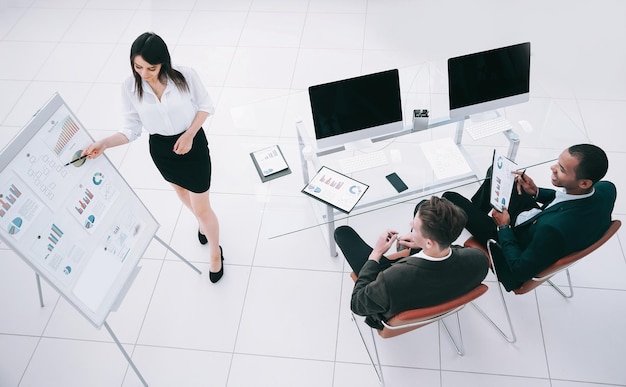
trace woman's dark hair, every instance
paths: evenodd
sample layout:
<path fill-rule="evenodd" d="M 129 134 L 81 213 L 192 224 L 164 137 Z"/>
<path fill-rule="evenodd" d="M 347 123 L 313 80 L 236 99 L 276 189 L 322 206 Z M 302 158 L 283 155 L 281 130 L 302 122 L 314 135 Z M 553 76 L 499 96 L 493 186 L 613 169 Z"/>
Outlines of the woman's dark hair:
<path fill-rule="evenodd" d="M 467 215 L 462 209 L 446 199 L 433 196 L 428 200 L 425 200 L 420 203 L 418 210 L 420 220 L 422 221 L 421 231 L 424 236 L 437 242 L 441 248 L 449 247 L 460 235 L 467 221 Z"/>
<path fill-rule="evenodd" d="M 135 88 L 140 100 L 143 96 L 142 77 L 135 71 L 134 64 L 134 60 L 136 56 L 141 56 L 147 62 L 152 65 L 162 65 L 158 77 L 160 81 L 165 83 L 169 77 L 180 91 L 189 92 L 189 87 L 185 78 L 182 73 L 172 68 L 170 55 L 166 44 L 161 37 L 151 32 L 145 32 L 135 39 L 131 46 L 130 57 L 130 62 L 132 71 L 135 81 Z"/>
<path fill-rule="evenodd" d="M 591 144 L 578 144 L 568 148 L 569 153 L 579 161 L 579 163 L 575 171 L 576 177 L 578 180 L 585 179 L 590 179 L 594 184 L 601 180 L 605 175 L 608 169 L 608 159 L 606 153 L 600 148 Z"/>

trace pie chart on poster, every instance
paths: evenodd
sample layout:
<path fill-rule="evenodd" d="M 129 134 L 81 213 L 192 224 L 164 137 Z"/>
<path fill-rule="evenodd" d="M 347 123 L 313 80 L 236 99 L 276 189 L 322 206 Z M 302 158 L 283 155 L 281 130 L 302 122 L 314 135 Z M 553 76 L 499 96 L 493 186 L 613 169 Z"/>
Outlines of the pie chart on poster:
<path fill-rule="evenodd" d="M 73 154 L 72 159 L 72 165 L 75 167 L 80 167 L 85 163 L 87 159 L 86 158 L 80 159 L 81 155 L 82 157 L 82 150 L 79 150 Z"/>
<path fill-rule="evenodd" d="M 85 228 L 88 229 L 92 228 L 95 221 L 95 219 L 94 215 L 89 215 L 86 220 L 84 224 Z"/>
<path fill-rule="evenodd" d="M 14 219 L 13 219 L 9 225 L 7 229 L 7 230 L 10 235 L 14 235 L 18 233 L 19 233 L 20 230 L 23 223 L 22 219 L 18 217 Z"/>
<path fill-rule="evenodd" d="M 92 181 L 94 185 L 98 185 L 102 184 L 103 178 L 104 180 L 104 176 L 101 172 L 97 172 L 93 174 Z"/>

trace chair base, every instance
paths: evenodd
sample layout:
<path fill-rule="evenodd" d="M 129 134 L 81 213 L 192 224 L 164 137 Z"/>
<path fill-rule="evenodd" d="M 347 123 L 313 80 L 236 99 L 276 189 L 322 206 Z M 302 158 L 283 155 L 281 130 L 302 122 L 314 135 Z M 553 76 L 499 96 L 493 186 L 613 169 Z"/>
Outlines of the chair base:
<path fill-rule="evenodd" d="M 568 299 L 573 297 L 574 295 L 574 290 L 572 284 L 570 275 L 569 270 L 565 270 L 567 278 L 569 290 L 569 294 L 567 294 L 557 285 L 549 279 L 547 281 L 557 292 L 563 296 L 563 297 Z"/>
<path fill-rule="evenodd" d="M 509 313 L 501 289 L 500 290 L 503 305 L 507 319 L 509 327 L 510 334 L 507 334 L 477 305 L 473 303 L 472 304 L 477 311 L 487 320 L 506 341 L 510 343 L 515 343 L 517 339 L 515 334 Z"/>
<path fill-rule="evenodd" d="M 459 317 L 457 312 L 456 314 L 457 328 L 458 337 L 459 337 L 458 344 L 452 335 L 450 330 L 444 320 L 445 319 L 439 320 L 440 325 L 443 327 L 450 341 L 453 345 L 458 355 L 463 356 L 465 354 L 460 323 Z"/>
<path fill-rule="evenodd" d="M 384 387 L 385 383 L 380 360 L 376 343 L 375 330 L 374 328 L 369 327 L 372 339 L 373 347 L 373 355 L 365 340 L 364 334 L 354 313 L 351 313 L 351 320 L 354 322 L 360 337 L 364 345 L 371 363 L 375 371 L 381 387 Z M 465 354 L 461 328 L 460 321 L 458 313 L 454 313 L 456 317 L 456 322 L 458 338 L 458 343 L 455 339 L 450 329 L 443 319 L 437 321 L 443 328 L 458 355 L 462 356 Z M 475 304 L 474 306 L 478 308 Z"/>
<path fill-rule="evenodd" d="M 359 324 L 353 312 L 351 312 L 351 318 L 354 323 L 356 327 L 360 337 L 364 345 L 369 358 L 372 365 L 375 371 L 381 387 L 385 385 L 382 371 L 382 367 L 378 353 L 374 333 L 374 329 L 370 327 L 370 329 L 374 351 L 375 361 L 366 342 L 363 333 Z"/>
<path fill-rule="evenodd" d="M 504 296 L 504 292 L 500 283 L 498 281 L 498 288 L 501 300 L 509 328 L 510 334 L 505 333 L 479 306 L 474 303 L 471 303 L 481 315 L 497 330 L 504 339 L 510 343 L 515 343 L 517 339 L 515 333 L 510 315 Z M 569 270 L 565 268 L 565 273 L 566 273 L 568 282 L 569 294 L 567 294 L 557 285 L 549 279 L 546 280 L 559 294 L 568 299 L 573 297 L 574 293 Z"/>

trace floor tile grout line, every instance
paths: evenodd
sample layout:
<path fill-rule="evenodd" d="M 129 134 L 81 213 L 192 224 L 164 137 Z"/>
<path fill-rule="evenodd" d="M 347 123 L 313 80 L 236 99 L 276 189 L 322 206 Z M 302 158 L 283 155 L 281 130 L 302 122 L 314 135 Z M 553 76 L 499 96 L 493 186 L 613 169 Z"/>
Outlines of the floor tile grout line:
<path fill-rule="evenodd" d="M 544 328 L 544 323 L 541 317 L 541 309 L 538 291 L 535 288 L 534 295 L 537 311 L 539 327 L 540 327 L 541 338 L 543 345 L 543 352 L 545 357 L 545 361 L 548 377 L 550 381 L 550 386 L 552 386 L 552 379 L 550 369 L 550 363 L 548 353 L 548 349 L 546 343 Z"/>
<path fill-rule="evenodd" d="M 244 293 L 240 310 L 234 342 L 233 343 L 231 357 L 228 370 L 226 374 L 226 383 L 227 385 L 231 377 L 231 373 L 236 350 L 242 323 L 245 313 L 246 303 L 250 287 L 250 283 L 253 273 L 255 260 L 257 252 L 259 240 L 261 236 L 261 228 L 264 219 L 267 206 L 267 200 L 265 200 L 261 212 L 259 227 L 257 233 L 255 245 L 253 251 L 253 256 L 251 260 Z M 222 85 L 222 92 L 228 82 L 229 76 L 233 68 L 233 64 L 238 51 L 245 27 L 249 19 L 250 13 L 252 9 L 253 2 L 251 1 L 248 7 L 244 21 L 231 57 L 229 65 L 224 77 Z M 223 94 L 220 92 L 220 100 Z M 264 195 L 267 197 L 267 190 Z"/>
<path fill-rule="evenodd" d="M 62 297 L 59 295 L 56 300 L 48 318 L 41 331 L 41 335 L 39 335 L 37 343 L 33 350 L 23 371 L 20 378 L 18 385 L 22 382 L 25 376 L 36 353 L 39 346 L 44 338 L 46 338 L 45 333 L 48 326 L 59 303 L 59 301 Z M 45 308 L 45 301 L 44 304 L 41 308 Z M 43 289 L 42 291 L 42 302 L 43 300 Z"/>
<path fill-rule="evenodd" d="M 149 300 L 144 311 L 142 320 L 133 343 L 129 343 L 133 346 L 131 353 L 128 355 L 132 358 L 138 345 L 138 342 L 140 337 L 153 301 L 155 293 L 157 289 L 159 281 L 167 260 L 166 258 L 168 254 L 169 250 L 164 246 L 163 247 L 165 248 L 158 272 L 154 282 L 154 285 L 150 294 Z M 129 362 L 126 366 L 123 378 L 122 379 L 122 386 L 124 382 L 129 374 L 130 365 Z M 181 205 L 176 219 L 175 224 L 178 224 L 182 214 L 183 206 Z M 173 231 L 167 242 L 169 247 L 172 240 L 174 232 Z M 156 241 L 154 237 L 151 242 Z"/>

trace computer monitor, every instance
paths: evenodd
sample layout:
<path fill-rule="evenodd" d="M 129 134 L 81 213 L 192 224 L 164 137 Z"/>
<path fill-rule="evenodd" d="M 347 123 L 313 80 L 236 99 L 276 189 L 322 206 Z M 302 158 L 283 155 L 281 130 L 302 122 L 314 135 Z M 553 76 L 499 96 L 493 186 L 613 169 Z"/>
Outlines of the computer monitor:
<path fill-rule="evenodd" d="M 514 45 L 448 59 L 450 118 L 456 118 L 484 112 L 528 101 L 530 85 L 530 42 Z"/>
<path fill-rule="evenodd" d="M 318 150 L 339 147 L 362 140 L 367 140 L 403 130 L 403 120 L 398 69 L 395 69 L 309 87 L 309 93 L 316 139 Z"/>

